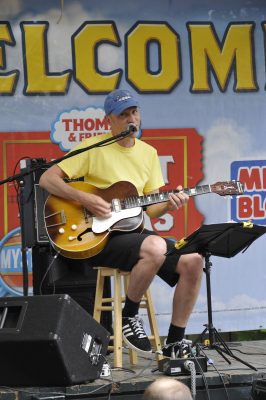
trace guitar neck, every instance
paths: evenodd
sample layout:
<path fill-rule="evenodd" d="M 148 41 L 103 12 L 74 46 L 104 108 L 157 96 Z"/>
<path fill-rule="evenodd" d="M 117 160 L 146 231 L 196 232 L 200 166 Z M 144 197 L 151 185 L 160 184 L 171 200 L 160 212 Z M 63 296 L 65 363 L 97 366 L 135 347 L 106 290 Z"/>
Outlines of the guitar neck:
<path fill-rule="evenodd" d="M 179 192 L 179 190 L 172 190 L 148 195 L 130 197 L 124 198 L 123 205 L 125 209 L 137 207 L 143 207 L 148 206 L 154 204 L 165 202 L 169 200 L 169 194 L 175 194 Z M 211 191 L 211 185 L 203 185 L 201 186 L 197 186 L 193 188 L 185 188 L 181 191 L 185 193 L 190 197 L 193 196 L 210 193 Z"/>

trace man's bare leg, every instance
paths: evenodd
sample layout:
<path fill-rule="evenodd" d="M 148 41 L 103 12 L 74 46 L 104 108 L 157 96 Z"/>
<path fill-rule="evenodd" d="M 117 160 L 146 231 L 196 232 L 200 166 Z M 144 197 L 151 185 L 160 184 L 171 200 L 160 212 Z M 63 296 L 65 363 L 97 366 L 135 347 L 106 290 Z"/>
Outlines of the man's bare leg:
<path fill-rule="evenodd" d="M 143 295 L 150 285 L 155 276 L 165 260 L 166 244 L 162 238 L 155 236 L 149 236 L 143 241 L 140 252 L 140 258 L 138 262 L 133 268 L 131 272 L 130 281 L 127 294 L 125 306 L 123 310 L 123 317 L 126 317 L 126 321 L 123 327 L 123 334 L 125 340 L 129 339 L 133 329 L 131 325 L 135 323 L 133 318 L 138 312 L 139 303 Z M 196 254 L 188 254 L 180 257 L 177 268 L 177 272 L 180 276 L 175 291 L 173 301 L 173 311 L 171 324 L 169 330 L 174 339 L 170 342 L 175 342 L 183 338 L 187 322 L 195 304 L 199 292 L 201 281 L 203 266 L 202 256 Z M 132 318 L 131 322 L 128 323 L 128 318 Z M 141 331 L 145 333 L 141 325 Z M 143 347 L 144 349 L 147 345 L 147 342 Z M 128 341 L 128 345 L 133 345 Z M 129 336 L 125 337 L 128 332 Z M 174 335 L 178 332 L 177 336 Z"/>
<path fill-rule="evenodd" d="M 202 276 L 203 270 L 203 259 L 197 252 L 192 254 L 182 255 L 178 263 L 177 270 L 180 277 L 174 293 L 173 302 L 172 324 L 176 326 L 186 327 L 187 323 L 197 299 L 201 285 Z"/>
<path fill-rule="evenodd" d="M 152 351 L 150 342 L 144 330 L 142 320 L 138 317 L 139 304 L 144 293 L 145 293 L 157 272 L 160 268 L 165 259 L 166 245 L 165 241 L 161 238 L 153 235 L 147 237 L 142 243 L 140 251 L 140 258 L 137 264 L 133 268 L 131 272 L 129 285 L 124 307 L 122 313 L 123 320 L 122 323 L 122 330 L 125 343 L 131 348 L 144 354 L 148 354 Z"/>
<path fill-rule="evenodd" d="M 166 341 L 166 345 L 163 349 L 163 354 L 168 357 L 184 357 L 189 355 L 191 351 L 191 345 L 189 341 L 184 340 L 185 330 L 187 323 L 197 299 L 200 289 L 203 270 L 203 260 L 201 256 L 195 253 L 181 256 L 177 266 L 177 271 L 179 274 L 179 280 L 176 286 L 173 301 L 173 307 L 172 318 Z"/>
<path fill-rule="evenodd" d="M 143 242 L 141 246 L 140 253 L 140 259 L 136 265 L 133 268 L 130 275 L 130 281 L 128 289 L 127 295 L 132 301 L 139 302 L 146 291 L 149 287 L 152 281 L 163 263 L 165 259 L 166 247 L 165 241 L 161 238 L 154 235 L 150 235 Z"/>

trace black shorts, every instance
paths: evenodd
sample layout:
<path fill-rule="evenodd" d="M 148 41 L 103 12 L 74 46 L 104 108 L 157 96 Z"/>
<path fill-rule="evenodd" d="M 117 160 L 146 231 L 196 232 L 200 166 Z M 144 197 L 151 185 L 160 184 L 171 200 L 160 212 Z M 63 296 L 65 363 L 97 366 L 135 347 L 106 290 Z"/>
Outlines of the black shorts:
<path fill-rule="evenodd" d="M 118 268 L 124 271 L 131 271 L 135 264 L 138 262 L 140 249 L 142 243 L 145 238 L 151 235 L 157 235 L 154 231 L 143 230 L 142 232 L 118 233 L 114 233 L 111 235 L 107 244 L 99 254 L 89 259 L 89 264 L 92 266 L 104 266 L 114 268 Z M 176 254 L 167 256 L 157 275 L 172 287 L 177 283 L 179 276 L 175 271 L 180 256 Z M 164 239 L 167 244 L 167 250 L 173 249 L 175 242 L 169 239 Z"/>

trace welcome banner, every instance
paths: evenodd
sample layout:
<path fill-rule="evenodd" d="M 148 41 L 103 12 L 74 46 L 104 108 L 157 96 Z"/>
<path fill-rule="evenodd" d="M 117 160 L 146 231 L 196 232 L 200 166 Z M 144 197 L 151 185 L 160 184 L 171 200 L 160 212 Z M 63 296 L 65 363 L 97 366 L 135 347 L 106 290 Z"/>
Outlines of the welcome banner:
<path fill-rule="evenodd" d="M 141 138 L 154 146 L 158 150 L 167 190 L 180 185 L 191 187 L 235 179 L 242 181 L 246 188 L 243 196 L 230 198 L 210 194 L 191 198 L 188 206 L 178 213 L 169 213 L 156 220 L 146 219 L 146 226 L 175 241 L 185 237 L 203 224 L 223 223 L 229 221 L 244 222 L 248 219 L 255 224 L 265 225 L 266 152 L 265 133 L 265 93 L 266 75 L 265 68 L 266 6 L 260 1 L 225 1 L 217 5 L 210 0 L 201 1 L 191 0 L 181 4 L 178 0 L 166 1 L 154 0 L 127 2 L 121 0 L 75 1 L 62 2 L 49 0 L 42 4 L 31 0 L 9 0 L 1 11 L 0 30 L 0 151 L 1 155 L 0 180 L 5 179 L 19 173 L 26 160 L 39 159 L 49 161 L 61 156 L 82 140 L 97 135 L 104 135 L 109 128 L 104 116 L 103 105 L 105 95 L 115 88 L 126 88 L 132 91 L 141 105 L 142 123 Z M 265 265 L 265 238 L 261 237 L 244 253 L 229 259 L 211 256 L 213 265 L 211 278 L 214 323 L 217 328 L 223 331 L 266 328 Z M 1 211 L 0 230 L 0 268 L 1 276 L 0 295 L 20 295 L 22 291 L 21 235 L 18 205 L 19 182 L 11 182 L 0 186 Z M 155 304 L 161 335 L 167 330 L 171 311 L 171 289 L 157 278 L 151 287 L 155 294 Z M 206 287 L 203 279 L 202 290 L 188 326 L 187 333 L 199 333 L 207 320 Z M 31 248 L 27 255 L 31 285 Z"/>

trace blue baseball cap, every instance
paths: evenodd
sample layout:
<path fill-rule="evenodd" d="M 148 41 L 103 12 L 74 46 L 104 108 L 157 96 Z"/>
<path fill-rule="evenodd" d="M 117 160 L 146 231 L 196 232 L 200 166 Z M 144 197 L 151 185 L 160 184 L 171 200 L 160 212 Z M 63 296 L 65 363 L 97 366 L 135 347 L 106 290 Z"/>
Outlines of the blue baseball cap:
<path fill-rule="evenodd" d="M 128 90 L 115 90 L 111 92 L 107 95 L 107 96 L 104 103 L 104 108 L 106 115 L 113 114 L 118 115 L 121 113 L 126 109 L 130 107 L 138 107 L 139 105 L 138 101 L 136 100 Z"/>

